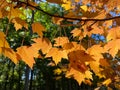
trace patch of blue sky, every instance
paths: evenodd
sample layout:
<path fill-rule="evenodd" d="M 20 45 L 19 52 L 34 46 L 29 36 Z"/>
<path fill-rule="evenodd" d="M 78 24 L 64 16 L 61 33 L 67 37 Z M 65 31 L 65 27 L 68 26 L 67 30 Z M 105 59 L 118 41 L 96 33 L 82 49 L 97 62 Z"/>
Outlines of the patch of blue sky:
<path fill-rule="evenodd" d="M 105 42 L 105 37 L 102 35 L 97 34 L 93 34 L 91 37 L 97 41 L 101 41 Z"/>

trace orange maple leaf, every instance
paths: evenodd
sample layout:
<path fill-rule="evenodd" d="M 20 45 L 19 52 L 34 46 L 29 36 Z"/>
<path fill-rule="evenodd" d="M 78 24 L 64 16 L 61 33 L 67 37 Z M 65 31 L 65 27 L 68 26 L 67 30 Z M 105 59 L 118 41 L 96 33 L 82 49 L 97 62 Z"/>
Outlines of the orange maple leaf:
<path fill-rule="evenodd" d="M 101 47 L 101 45 L 93 45 L 93 46 L 87 49 L 87 51 L 92 57 L 93 58 L 97 61 L 99 61 L 99 59 L 103 58 L 102 52 L 103 53 L 105 53 L 107 51 L 103 49 L 105 48 Z"/>
<path fill-rule="evenodd" d="M 44 26 L 39 23 L 40 22 L 36 22 L 32 24 L 32 28 L 33 32 L 35 32 L 41 37 L 43 37 L 43 31 L 45 31 L 45 30 Z"/>
<path fill-rule="evenodd" d="M 84 50 L 85 52 L 85 49 L 82 45 L 77 43 L 78 42 L 68 42 L 70 43 L 66 43 L 63 45 L 63 49 L 68 53 L 76 50 Z"/>
<path fill-rule="evenodd" d="M 10 48 L 0 48 L 0 54 L 2 54 L 7 57 L 11 59 L 11 61 L 13 61 L 16 65 L 19 60 L 20 59 L 18 54 Z"/>
<path fill-rule="evenodd" d="M 101 66 L 105 67 L 109 67 L 110 65 L 107 59 L 100 59 L 99 61 Z"/>
<path fill-rule="evenodd" d="M 34 58 L 39 56 L 38 52 L 39 51 L 30 46 L 22 46 L 18 48 L 17 47 L 17 52 L 19 55 L 21 59 L 22 60 L 27 64 L 28 64 L 29 67 L 32 68 L 34 63 L 35 63 Z"/>
<path fill-rule="evenodd" d="M 86 79 L 84 78 L 91 79 L 92 79 L 92 73 L 91 72 L 87 70 L 85 73 L 81 73 L 81 72 L 71 67 L 69 71 L 66 73 L 66 77 L 71 77 L 72 76 L 79 84 L 79 85 Z"/>
<path fill-rule="evenodd" d="M 59 37 L 54 39 L 55 41 L 55 42 L 54 46 L 62 46 L 66 43 L 69 43 L 69 41 L 68 37 Z"/>
<path fill-rule="evenodd" d="M 32 44 L 32 47 L 37 50 L 41 50 L 43 54 L 45 54 L 49 52 L 49 51 L 52 47 L 52 45 L 50 41 L 48 40 L 50 39 L 44 38 L 35 38 L 37 39 L 33 39 L 34 42 L 36 42 Z"/>
<path fill-rule="evenodd" d="M 14 4 L 10 4 L 8 5 L 10 8 L 11 9 L 7 11 L 10 12 L 8 14 L 8 18 L 11 19 L 17 17 L 19 17 L 22 13 L 22 11 L 18 8 L 13 8 L 16 6 Z"/>
<path fill-rule="evenodd" d="M 94 61 L 94 59 L 88 54 L 84 51 L 82 50 L 75 50 L 77 51 L 73 51 L 68 54 L 69 59 L 70 63 L 70 66 L 82 72 L 85 72 L 88 68 L 86 64 L 86 62 Z"/>
<path fill-rule="evenodd" d="M 0 47 L 10 48 L 9 44 L 6 39 L 5 37 L 6 37 L 4 33 L 1 31 L 0 32 Z"/>
<path fill-rule="evenodd" d="M 111 57 L 115 57 L 115 56 L 117 53 L 119 49 L 120 51 L 120 39 L 116 39 L 116 40 L 109 41 L 104 47 L 106 51 L 109 51 L 107 52 L 113 56 Z"/>
<path fill-rule="evenodd" d="M 5 38 L 6 37 L 4 33 L 2 32 L 0 32 L 0 54 L 2 54 L 7 57 L 11 59 L 15 64 L 18 62 L 18 55 L 15 53 L 17 52 L 15 52 L 10 48 L 9 44 Z"/>
<path fill-rule="evenodd" d="M 84 31 L 83 34 L 84 38 L 87 34 L 89 37 L 93 34 L 103 34 L 104 33 L 103 28 L 99 26 L 96 24 L 94 24 L 93 26 L 89 26 L 94 23 L 93 22 L 91 22 L 87 23 L 84 27 Z"/>
<path fill-rule="evenodd" d="M 73 29 L 71 32 L 73 37 L 79 37 L 79 40 L 83 39 L 84 35 L 83 37 L 83 33 L 81 29 L 77 28 Z"/>
<path fill-rule="evenodd" d="M 26 27 L 24 28 L 28 29 L 28 24 L 24 21 L 26 20 L 23 20 L 18 17 L 14 18 L 12 21 L 14 24 L 14 28 L 15 26 L 16 30 L 22 29 L 22 27 Z"/>
<path fill-rule="evenodd" d="M 120 39 L 120 27 L 114 27 L 116 28 L 111 28 L 108 33 L 107 38 L 106 36 L 107 41 L 118 39 Z"/>
<path fill-rule="evenodd" d="M 52 57 L 54 62 L 56 63 L 54 64 L 58 64 L 61 60 L 63 58 L 68 59 L 67 53 L 63 50 L 58 48 L 51 48 L 49 52 L 47 53 L 45 57 Z"/>

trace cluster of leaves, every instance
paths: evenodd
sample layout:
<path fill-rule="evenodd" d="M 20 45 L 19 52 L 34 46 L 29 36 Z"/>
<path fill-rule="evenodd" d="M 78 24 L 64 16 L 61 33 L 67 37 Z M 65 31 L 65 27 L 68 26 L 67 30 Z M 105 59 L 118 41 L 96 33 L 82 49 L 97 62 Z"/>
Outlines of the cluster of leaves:
<path fill-rule="evenodd" d="M 92 84 L 93 74 L 94 74 L 100 78 L 104 78 L 102 84 L 107 86 L 114 81 L 119 84 L 120 68 L 119 54 L 120 46 L 119 47 L 120 39 L 120 29 L 119 24 L 120 26 L 119 20 L 120 16 L 119 15 L 119 6 L 120 0 L 85 0 L 81 1 L 77 0 L 47 0 L 48 3 L 54 3 L 56 12 L 50 13 L 48 8 L 48 12 L 44 11 L 44 4 L 38 4 L 43 1 L 37 1 L 35 2 L 31 0 L 2 0 L 0 4 L 0 19 L 9 18 L 7 23 L 6 28 L 0 28 L 5 29 L 0 31 L 0 53 L 9 58 L 16 64 L 21 60 L 25 62 L 31 69 L 35 63 L 35 58 L 46 58 L 52 60 L 51 65 L 55 64 L 56 65 L 60 64 L 61 60 L 65 59 L 69 61 L 69 64 L 63 64 L 60 69 L 55 69 L 55 74 L 60 74 L 64 72 L 67 78 L 72 77 L 80 84 L 83 82 L 90 85 Z M 52 32 L 51 28 L 46 26 L 44 22 L 40 22 L 38 19 L 33 17 L 33 13 L 36 12 L 35 16 L 39 14 L 38 10 L 48 16 L 46 20 L 49 18 L 55 27 L 56 31 Z M 10 24 L 14 25 L 16 31 L 21 33 L 17 36 L 21 41 L 14 49 L 9 37 L 12 37 L 9 27 Z M 28 44 L 24 44 L 26 38 L 30 38 Z M 57 11 L 56 7 L 60 7 L 60 12 Z M 110 13 L 115 13 L 116 16 L 112 17 L 114 16 Z M 41 19 L 45 16 L 40 15 Z M 33 33 L 37 33 L 37 35 L 33 35 Z M 34 21 L 30 21 L 30 19 L 33 20 Z M 51 36 L 47 35 L 50 34 Z"/>

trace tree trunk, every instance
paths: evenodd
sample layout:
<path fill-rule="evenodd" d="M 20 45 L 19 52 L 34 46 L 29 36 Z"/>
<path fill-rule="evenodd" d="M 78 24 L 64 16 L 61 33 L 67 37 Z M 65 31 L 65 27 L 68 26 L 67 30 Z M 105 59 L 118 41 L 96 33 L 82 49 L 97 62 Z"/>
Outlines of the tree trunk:
<path fill-rule="evenodd" d="M 29 77 L 30 69 L 27 65 L 26 67 L 25 76 L 25 81 L 24 90 L 29 90 Z"/>

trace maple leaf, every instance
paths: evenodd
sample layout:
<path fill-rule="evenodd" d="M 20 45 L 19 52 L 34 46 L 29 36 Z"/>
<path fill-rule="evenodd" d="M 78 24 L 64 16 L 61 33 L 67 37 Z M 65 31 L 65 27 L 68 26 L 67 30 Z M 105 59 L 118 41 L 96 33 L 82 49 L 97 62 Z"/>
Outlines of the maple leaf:
<path fill-rule="evenodd" d="M 54 24 L 60 25 L 61 23 L 64 19 L 56 17 L 52 17 L 53 23 L 56 23 Z"/>
<path fill-rule="evenodd" d="M 88 9 L 86 5 L 84 5 L 82 6 L 79 7 L 86 12 Z"/>
<path fill-rule="evenodd" d="M 93 69 L 93 72 L 101 78 L 105 77 L 105 76 L 101 74 L 101 72 L 100 63 L 97 61 L 91 61 L 90 60 L 89 65 L 91 69 L 92 71 Z"/>
<path fill-rule="evenodd" d="M 14 28 L 15 26 L 16 30 L 22 29 L 22 27 L 26 27 L 24 28 L 28 29 L 28 26 L 26 22 L 18 17 L 14 18 L 12 21 L 14 24 Z"/>
<path fill-rule="evenodd" d="M 69 68 L 71 69 L 66 73 L 66 77 L 73 77 L 79 84 L 79 85 L 84 81 L 85 75 L 77 70 L 73 68 Z"/>
<path fill-rule="evenodd" d="M 35 38 L 37 39 L 33 39 L 34 42 L 36 42 L 32 44 L 32 47 L 37 50 L 41 50 L 43 54 L 45 54 L 49 52 L 49 51 L 52 47 L 52 45 L 48 38 Z"/>
<path fill-rule="evenodd" d="M 64 9 L 67 10 L 71 9 L 71 3 L 72 5 L 71 1 L 66 1 L 63 5 L 62 3 L 62 7 L 66 8 Z"/>
<path fill-rule="evenodd" d="M 85 52 L 85 49 L 82 45 L 77 43 L 78 42 L 68 42 L 70 43 L 65 43 L 62 48 L 66 51 L 67 55 L 68 54 L 73 51 L 78 50 L 84 50 Z"/>
<path fill-rule="evenodd" d="M 109 41 L 104 47 L 106 51 L 108 51 L 109 54 L 111 54 L 112 58 L 113 56 L 114 58 L 117 53 L 119 49 L 120 51 L 120 39 L 116 39 L 116 40 Z"/>
<path fill-rule="evenodd" d="M 30 46 L 22 46 L 18 48 L 17 47 L 17 52 L 19 55 L 21 59 L 22 60 L 27 64 L 28 64 L 29 67 L 32 68 L 34 63 L 35 63 L 34 58 L 39 56 L 38 51 L 32 47 Z"/>
<path fill-rule="evenodd" d="M 77 51 L 73 51 L 68 54 L 68 57 L 70 62 L 70 66 L 82 72 L 85 72 L 88 68 L 86 64 L 85 63 L 85 62 L 94 61 L 94 59 L 88 54 L 84 51 L 82 50 L 75 50 Z"/>
<path fill-rule="evenodd" d="M 54 62 L 55 62 L 56 66 L 58 63 L 59 62 L 60 62 L 62 58 L 68 59 L 67 53 L 63 50 L 58 48 L 51 48 L 48 53 L 47 53 L 45 57 L 52 57 Z"/>
<path fill-rule="evenodd" d="M 10 47 L 6 39 L 4 38 L 6 37 L 4 33 L 0 31 L 0 47 L 10 48 Z"/>
<path fill-rule="evenodd" d="M 101 66 L 107 67 L 111 66 L 110 65 L 107 59 L 100 59 L 99 61 Z"/>
<path fill-rule="evenodd" d="M 13 61 L 16 65 L 19 60 L 19 55 L 10 48 L 6 48 L 2 47 L 1 49 L 0 47 L 0 54 L 2 54 L 7 57 L 11 59 L 11 61 Z"/>
<path fill-rule="evenodd" d="M 35 32 L 41 37 L 43 37 L 43 31 L 45 31 L 45 28 L 38 22 L 36 22 L 32 24 L 32 28 L 33 32 Z"/>
<path fill-rule="evenodd" d="M 83 33 L 81 29 L 77 28 L 73 29 L 71 32 L 73 37 L 79 37 L 79 40 L 83 39 L 84 35 L 83 37 Z"/>
<path fill-rule="evenodd" d="M 107 51 L 103 49 L 105 48 L 101 47 L 101 45 L 93 45 L 93 46 L 87 49 L 87 51 L 92 57 L 93 58 L 95 59 L 93 60 L 99 61 L 99 59 L 103 58 L 102 52 L 103 53 L 105 53 Z"/>
<path fill-rule="evenodd" d="M 89 37 L 93 34 L 100 34 L 100 35 L 104 33 L 103 28 L 99 26 L 99 28 L 97 24 L 94 24 L 93 26 L 89 26 L 94 23 L 92 22 L 90 22 L 88 23 L 84 26 L 84 30 L 83 35 L 84 37 L 88 35 Z"/>
<path fill-rule="evenodd" d="M 108 33 L 107 38 L 106 36 L 107 41 L 118 39 L 120 38 L 120 27 L 114 27 L 116 28 L 111 28 Z"/>
<path fill-rule="evenodd" d="M 104 85 L 108 86 L 112 81 L 109 77 L 108 79 L 103 82 L 103 86 Z"/>
<path fill-rule="evenodd" d="M 86 79 L 84 78 L 91 79 L 92 79 L 92 73 L 91 72 L 87 70 L 85 73 L 81 73 L 81 72 L 71 67 L 69 71 L 66 73 L 66 77 L 71 77 L 72 76 L 79 84 L 79 85 Z"/>
<path fill-rule="evenodd" d="M 66 43 L 69 43 L 69 41 L 68 37 L 59 37 L 54 39 L 55 41 L 55 42 L 54 46 L 62 46 Z"/>
<path fill-rule="evenodd" d="M 10 48 L 9 44 L 5 38 L 6 37 L 4 33 L 0 31 L 0 54 L 2 54 L 7 57 L 11 59 L 16 65 L 18 61 L 18 55 L 15 53 L 17 52 L 15 52 Z"/>
<path fill-rule="evenodd" d="M 23 13 L 22 12 L 19 8 L 13 8 L 16 6 L 12 4 L 7 5 L 10 7 L 10 10 L 8 10 L 9 14 L 8 13 L 8 18 L 11 19 L 17 17 L 21 16 L 19 15 Z"/>

